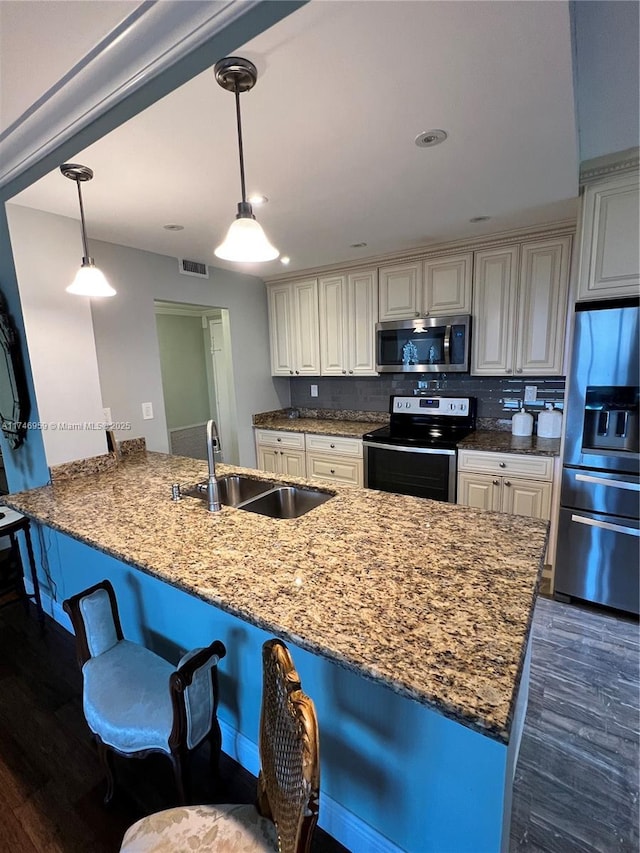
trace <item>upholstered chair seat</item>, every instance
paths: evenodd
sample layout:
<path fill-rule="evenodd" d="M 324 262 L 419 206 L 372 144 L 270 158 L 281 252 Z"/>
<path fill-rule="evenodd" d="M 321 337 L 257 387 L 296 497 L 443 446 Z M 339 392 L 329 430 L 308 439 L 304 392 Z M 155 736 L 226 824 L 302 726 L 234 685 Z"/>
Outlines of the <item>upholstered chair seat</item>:
<path fill-rule="evenodd" d="M 260 731 L 261 768 L 258 787 L 257 805 L 205 805 L 171 809 L 153 814 L 135 823 L 125 834 L 120 853 L 251 853 L 308 853 L 318 816 L 319 794 L 319 754 L 317 721 L 313 702 L 302 691 L 300 681 L 287 647 L 280 640 L 271 640 L 263 645 L 263 686 Z"/>
<path fill-rule="evenodd" d="M 70 615 L 75 629 L 78 658 L 83 677 L 83 709 L 87 723 L 95 737 L 107 772 L 107 803 L 113 795 L 113 779 L 109 750 L 128 756 L 143 757 L 152 752 L 164 753 L 169 757 L 174 767 L 180 802 L 184 804 L 187 798 L 184 761 L 190 752 L 206 738 L 210 740 L 212 764 L 216 769 L 221 745 L 220 729 L 217 719 L 217 662 L 226 654 L 223 644 L 216 640 L 207 648 L 190 651 L 180 661 L 177 667 L 143 646 L 123 639 L 114 591 L 107 580 L 64 602 L 65 609 Z"/>

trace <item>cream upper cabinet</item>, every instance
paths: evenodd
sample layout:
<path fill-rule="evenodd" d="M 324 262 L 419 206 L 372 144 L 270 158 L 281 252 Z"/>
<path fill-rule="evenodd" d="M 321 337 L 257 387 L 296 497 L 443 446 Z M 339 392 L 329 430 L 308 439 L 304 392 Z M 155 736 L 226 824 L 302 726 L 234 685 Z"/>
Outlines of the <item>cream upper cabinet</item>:
<path fill-rule="evenodd" d="M 318 283 L 316 278 L 299 281 L 268 285 L 268 302 L 272 375 L 280 376 L 307 375 L 320 375 L 320 367 L 318 297 Z"/>
<path fill-rule="evenodd" d="M 471 294 L 473 253 L 466 253 L 411 263 L 380 267 L 379 272 L 379 321 L 407 319 L 423 316 L 434 316 L 471 313 Z"/>
<path fill-rule="evenodd" d="M 422 262 L 399 264 L 380 267 L 378 271 L 379 275 L 379 322 L 385 321 L 405 319 L 419 316 L 418 300 L 422 293 Z"/>
<path fill-rule="evenodd" d="M 473 253 L 467 253 L 460 255 L 437 259 L 429 259 L 424 262 L 423 285 L 422 314 L 427 315 L 443 316 L 459 314 L 471 314 L 471 308 Z"/>
<path fill-rule="evenodd" d="M 637 296 L 640 290 L 639 235 L 640 227 L 639 218 L 640 200 L 638 171 L 616 176 L 587 185 L 582 200 L 582 218 L 578 296 L 579 301 L 630 296 Z"/>
<path fill-rule="evenodd" d="M 473 342 L 472 373 L 478 375 L 562 375 L 568 292 L 571 236 L 529 242 L 501 249 L 476 252 L 474 271 L 473 300 L 474 327 L 472 337 Z"/>
<path fill-rule="evenodd" d="M 320 357 L 321 375 L 376 375 L 375 364 L 375 325 L 377 321 L 377 276 L 375 268 L 342 275 L 325 276 L 319 280 Z"/>

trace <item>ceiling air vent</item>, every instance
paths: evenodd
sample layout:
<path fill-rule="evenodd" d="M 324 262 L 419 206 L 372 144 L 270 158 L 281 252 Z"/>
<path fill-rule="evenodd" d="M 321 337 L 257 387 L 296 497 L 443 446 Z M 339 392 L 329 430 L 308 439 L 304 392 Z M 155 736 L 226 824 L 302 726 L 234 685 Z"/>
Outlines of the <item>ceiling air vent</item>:
<path fill-rule="evenodd" d="M 179 272 L 184 275 L 194 276 L 204 278 L 209 278 L 208 266 L 201 262 L 185 259 L 178 259 Z"/>

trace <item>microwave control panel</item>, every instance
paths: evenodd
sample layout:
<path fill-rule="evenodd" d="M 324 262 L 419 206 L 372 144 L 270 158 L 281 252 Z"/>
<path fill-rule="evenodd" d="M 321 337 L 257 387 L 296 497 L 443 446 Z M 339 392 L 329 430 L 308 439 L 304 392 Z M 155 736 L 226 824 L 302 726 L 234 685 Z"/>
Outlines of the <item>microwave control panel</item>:
<path fill-rule="evenodd" d="M 392 414 L 431 414 L 455 416 L 469 416 L 470 403 L 469 398 L 437 397 L 419 397 L 397 396 L 393 398 Z"/>

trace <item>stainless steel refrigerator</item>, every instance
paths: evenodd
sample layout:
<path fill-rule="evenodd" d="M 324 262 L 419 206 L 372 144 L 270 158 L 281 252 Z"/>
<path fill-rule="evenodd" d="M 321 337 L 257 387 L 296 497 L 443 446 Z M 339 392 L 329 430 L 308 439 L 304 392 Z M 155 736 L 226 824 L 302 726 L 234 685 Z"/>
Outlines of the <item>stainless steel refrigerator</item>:
<path fill-rule="evenodd" d="M 639 390 L 640 382 L 639 323 L 640 311 L 638 298 L 612 302 L 580 303 L 576 306 L 575 329 L 566 413 L 566 427 L 555 581 L 555 593 L 558 598 L 577 598 L 636 614 L 640 611 L 639 564 L 640 527 L 639 436 Z"/>

